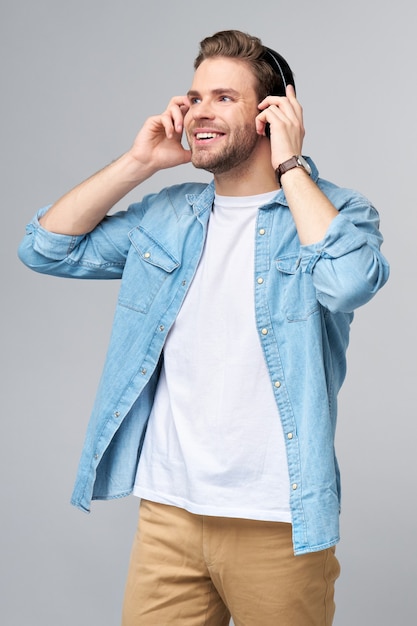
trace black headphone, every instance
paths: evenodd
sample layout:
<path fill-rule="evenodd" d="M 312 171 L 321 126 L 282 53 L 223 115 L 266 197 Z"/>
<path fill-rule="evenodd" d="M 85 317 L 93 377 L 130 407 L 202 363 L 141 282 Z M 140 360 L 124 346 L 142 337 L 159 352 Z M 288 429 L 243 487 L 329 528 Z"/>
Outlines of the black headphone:
<path fill-rule="evenodd" d="M 285 96 L 287 85 L 292 85 L 295 90 L 295 85 L 293 73 L 285 59 L 277 52 L 265 46 L 265 51 L 262 57 L 263 60 L 267 62 L 277 76 L 277 78 L 272 95 Z"/>
<path fill-rule="evenodd" d="M 288 85 L 292 85 L 295 91 L 295 85 L 293 73 L 285 59 L 277 52 L 265 46 L 265 51 L 262 58 L 273 70 L 276 76 L 276 80 L 271 95 L 284 96 L 286 95 L 286 88 Z M 265 133 L 268 138 L 270 137 L 270 128 L 269 124 L 266 124 Z"/>

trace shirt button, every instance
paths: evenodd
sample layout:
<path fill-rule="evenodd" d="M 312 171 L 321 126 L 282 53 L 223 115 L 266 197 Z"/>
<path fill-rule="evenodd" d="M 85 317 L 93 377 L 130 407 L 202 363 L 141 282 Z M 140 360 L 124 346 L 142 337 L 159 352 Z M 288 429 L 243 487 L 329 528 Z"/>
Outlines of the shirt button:
<path fill-rule="evenodd" d="M 275 380 L 274 385 L 276 388 L 280 388 L 281 384 L 281 382 L 280 381 L 276 381 Z"/>
<path fill-rule="evenodd" d="M 257 283 L 259 284 L 263 284 L 264 280 L 261 276 L 260 278 L 257 279 Z"/>
<path fill-rule="evenodd" d="M 299 487 L 298 486 L 295 482 L 292 486 L 292 489 L 295 490 Z"/>
<path fill-rule="evenodd" d="M 164 325 L 160 325 L 159 328 L 160 332 L 163 332 L 165 328 Z"/>
<path fill-rule="evenodd" d="M 268 334 L 268 329 L 264 328 L 261 330 L 262 335 L 264 335 L 264 336 Z"/>
<path fill-rule="evenodd" d="M 146 259 L 150 258 L 151 254 L 150 252 L 146 252 L 145 254 L 144 252 L 144 258 L 148 258 Z"/>
<path fill-rule="evenodd" d="M 96 454 L 94 454 L 94 458 L 96 461 L 99 457 L 99 456 L 96 452 Z"/>
<path fill-rule="evenodd" d="M 264 235 L 266 231 L 264 230 L 266 229 L 261 228 L 259 231 L 259 235 Z"/>
<path fill-rule="evenodd" d="M 114 413 L 114 417 L 118 418 L 120 416 L 120 412 L 119 411 L 115 411 Z"/>
<path fill-rule="evenodd" d="M 145 375 L 147 371 L 147 370 L 146 368 L 142 368 L 141 372 L 143 376 L 144 375 Z"/>
<path fill-rule="evenodd" d="M 287 438 L 290 440 L 293 439 L 293 432 L 292 434 L 291 432 L 287 434 Z"/>

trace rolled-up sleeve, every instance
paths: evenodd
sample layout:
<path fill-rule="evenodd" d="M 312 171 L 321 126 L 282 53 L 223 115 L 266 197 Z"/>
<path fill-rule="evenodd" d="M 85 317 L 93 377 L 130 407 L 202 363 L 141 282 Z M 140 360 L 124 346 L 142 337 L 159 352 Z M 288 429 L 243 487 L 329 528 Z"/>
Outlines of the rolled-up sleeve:
<path fill-rule="evenodd" d="M 26 228 L 26 234 L 19 246 L 18 255 L 21 261 L 32 270 L 42 273 L 71 278 L 102 279 L 121 278 L 129 246 L 128 233 L 137 218 L 136 205 L 132 205 L 131 211 L 122 211 L 106 218 L 90 233 L 77 236 L 53 233 L 43 228 L 39 221 L 43 214 L 48 210 L 49 206 L 40 209 Z"/>
<path fill-rule="evenodd" d="M 358 194 L 340 209 L 339 215 L 334 218 L 329 227 L 324 238 L 319 242 L 301 248 L 300 266 L 302 272 L 311 273 L 319 302 L 333 312 L 350 312 L 369 301 L 385 283 L 389 276 L 389 266 L 380 249 L 383 239 L 379 229 L 379 215 L 375 208 L 364 198 Z"/>

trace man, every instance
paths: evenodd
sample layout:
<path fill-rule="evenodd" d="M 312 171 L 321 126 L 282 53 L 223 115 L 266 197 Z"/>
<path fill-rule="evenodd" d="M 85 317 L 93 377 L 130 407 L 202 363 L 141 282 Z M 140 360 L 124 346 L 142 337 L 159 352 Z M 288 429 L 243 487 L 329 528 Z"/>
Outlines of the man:
<path fill-rule="evenodd" d="M 333 591 L 339 568 L 335 555 L 340 501 L 339 473 L 334 452 L 337 395 L 345 375 L 345 355 L 353 309 L 366 303 L 388 279 L 388 266 L 379 250 L 381 242 L 376 211 L 363 196 L 320 179 L 313 161 L 301 157 L 304 132 L 302 109 L 296 98 L 292 74 L 283 57 L 262 45 L 259 39 L 236 31 L 222 31 L 202 41 L 189 94 L 172 98 L 164 113 L 148 118 L 129 151 L 34 218 L 20 247 L 20 259 L 35 270 L 56 275 L 86 278 L 122 278 L 110 347 L 88 431 L 72 503 L 87 511 L 93 498 L 117 498 L 134 492 L 141 500 L 139 526 L 132 552 L 123 613 L 123 626 L 175 624 L 223 626 L 233 617 L 236 626 L 326 626 L 332 623 L 334 611 Z M 106 216 L 113 205 L 135 187 L 159 170 L 189 162 L 215 175 L 210 185 L 191 183 L 169 187 L 112 216 Z M 183 131 L 190 149 L 182 146 Z"/>

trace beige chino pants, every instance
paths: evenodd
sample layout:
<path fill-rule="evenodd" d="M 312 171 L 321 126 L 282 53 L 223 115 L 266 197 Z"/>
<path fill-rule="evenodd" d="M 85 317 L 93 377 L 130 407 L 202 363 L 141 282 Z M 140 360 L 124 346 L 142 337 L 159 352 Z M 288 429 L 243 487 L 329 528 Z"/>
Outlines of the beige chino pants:
<path fill-rule="evenodd" d="M 178 508 L 142 500 L 138 527 L 132 550 L 123 609 L 122 626 L 227 626 L 232 615 L 235 626 L 331 626 L 334 614 L 334 584 L 339 574 L 339 567 L 334 548 L 294 557 L 290 524 L 195 515 Z"/>

